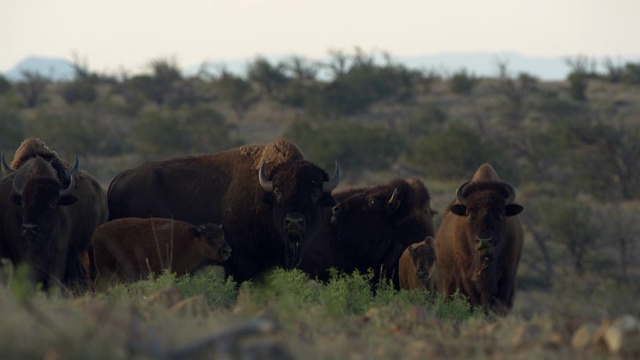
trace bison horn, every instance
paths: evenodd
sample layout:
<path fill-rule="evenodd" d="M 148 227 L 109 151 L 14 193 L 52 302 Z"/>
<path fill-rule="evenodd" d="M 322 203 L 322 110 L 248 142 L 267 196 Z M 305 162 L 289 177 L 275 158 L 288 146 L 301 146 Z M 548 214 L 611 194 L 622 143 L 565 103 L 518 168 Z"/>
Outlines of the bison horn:
<path fill-rule="evenodd" d="M 265 191 L 272 192 L 273 190 L 273 182 L 267 178 L 264 167 L 265 162 L 262 162 L 259 172 L 259 182 L 261 186 Z"/>
<path fill-rule="evenodd" d="M 336 188 L 340 182 L 341 174 L 341 170 L 338 162 L 336 160 L 335 162 L 335 171 L 333 177 L 330 181 L 326 182 L 323 183 L 323 192 L 330 192 Z"/>
<path fill-rule="evenodd" d="M 471 181 L 466 181 L 468 182 L 465 182 L 458 187 L 456 191 L 456 197 L 460 204 L 465 205 L 466 205 L 466 196 L 463 195 L 464 189 Z"/>
<path fill-rule="evenodd" d="M 75 187 L 75 180 L 74 176 L 71 176 L 70 179 L 69 186 L 65 189 L 64 189 L 59 192 L 59 196 L 65 196 L 71 193 L 71 192 Z"/>
<path fill-rule="evenodd" d="M 79 168 L 79 160 L 77 154 L 74 166 L 70 169 L 65 169 L 65 174 L 66 178 L 70 178 L 76 174 Z"/>
<path fill-rule="evenodd" d="M 508 192 L 508 196 L 506 197 L 505 204 L 509 205 L 510 204 L 515 200 L 516 195 L 516 191 L 514 187 L 510 184 L 505 182 L 502 182 L 502 184 Z"/>
<path fill-rule="evenodd" d="M 392 205 L 398 202 L 399 201 L 398 196 L 398 190 L 399 189 L 395 188 L 391 196 L 388 201 L 388 204 L 391 205 Z"/>
<path fill-rule="evenodd" d="M 2 161 L 2 167 L 4 171 L 7 175 L 15 172 L 16 171 L 13 169 L 6 163 L 4 151 L 2 154 L 2 158 L 1 163 Z"/>

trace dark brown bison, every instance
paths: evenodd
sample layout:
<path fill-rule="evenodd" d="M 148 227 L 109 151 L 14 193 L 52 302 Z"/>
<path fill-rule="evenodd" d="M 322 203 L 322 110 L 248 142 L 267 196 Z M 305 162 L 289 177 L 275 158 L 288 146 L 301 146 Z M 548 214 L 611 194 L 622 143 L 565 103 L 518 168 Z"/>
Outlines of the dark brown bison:
<path fill-rule="evenodd" d="M 436 268 L 432 272 L 435 288 L 448 297 L 458 291 L 467 297 L 472 305 L 481 306 L 486 310 L 504 316 L 513 307 L 516 274 L 521 255 L 523 242 L 523 229 L 518 214 L 523 210 L 522 206 L 514 203 L 516 192 L 513 186 L 500 180 L 492 167 L 488 164 L 483 164 L 476 172 L 472 179 L 460 185 L 456 191 L 456 198 L 449 206 L 444 215 L 436 237 Z"/>
<path fill-rule="evenodd" d="M 77 159 L 74 167 L 70 166 L 49 149 L 39 139 L 31 138 L 24 141 L 16 152 L 11 166 L 7 165 L 2 154 L 2 164 L 7 176 L 0 180 L 0 206 L 3 210 L 0 225 L 0 244 L 5 254 L 14 264 L 25 263 L 31 265 L 32 279 L 37 283 L 41 283 L 45 289 L 53 285 L 63 285 L 86 286 L 87 275 L 84 260 L 91 247 L 91 235 L 96 227 L 107 220 L 106 194 L 97 181 L 86 172 L 78 169 L 79 163 Z"/>
<path fill-rule="evenodd" d="M 135 281 L 147 278 L 150 273 L 159 274 L 165 269 L 180 275 L 191 273 L 207 261 L 219 264 L 230 257 L 232 250 L 225 240 L 224 233 L 218 224 L 193 225 L 183 221 L 160 218 L 121 218 L 102 224 L 95 230 L 92 240 L 97 271 L 96 282 L 98 288 L 117 282 Z"/>
<path fill-rule="evenodd" d="M 400 258 L 398 271 L 399 275 L 399 285 L 401 289 L 409 290 L 414 289 L 430 289 L 429 271 L 435 262 L 435 254 L 434 239 L 432 236 L 428 236 L 421 242 L 410 245 L 403 253 Z"/>
<path fill-rule="evenodd" d="M 336 205 L 330 193 L 340 182 L 340 170 L 338 166 L 332 179 L 321 168 L 306 160 L 296 145 L 284 139 L 279 139 L 265 145 L 249 145 L 217 153 L 188 156 L 161 161 L 149 162 L 121 173 L 112 181 L 107 194 L 111 219 L 126 217 L 157 217 L 172 218 L 195 224 L 212 222 L 224 225 L 226 240 L 234 250 L 234 256 L 224 263 L 226 275 L 231 276 L 239 283 L 256 277 L 275 267 L 290 268 L 297 266 L 301 256 L 322 224 L 324 216 L 324 208 Z"/>
<path fill-rule="evenodd" d="M 435 234 L 433 217 L 436 212 L 430 208 L 430 193 L 419 178 L 393 179 L 386 184 L 365 188 L 357 188 L 340 191 L 333 194 L 338 203 L 332 210 L 331 221 L 326 221 L 320 234 L 303 258 L 301 268 L 312 277 L 325 281 L 329 279 L 329 268 L 334 268 L 345 273 L 351 273 L 356 270 L 365 274 L 371 269 L 374 273 L 373 284 L 377 283 L 382 277 L 392 280 L 394 286 L 399 289 L 399 283 L 397 269 L 400 256 L 408 246 Z"/>

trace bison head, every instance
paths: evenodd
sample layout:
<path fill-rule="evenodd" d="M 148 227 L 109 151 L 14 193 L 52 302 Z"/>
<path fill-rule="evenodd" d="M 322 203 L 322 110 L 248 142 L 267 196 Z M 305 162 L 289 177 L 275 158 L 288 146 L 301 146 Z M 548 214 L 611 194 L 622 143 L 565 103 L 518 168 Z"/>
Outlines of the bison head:
<path fill-rule="evenodd" d="M 409 245 L 408 250 L 415 268 L 416 274 L 425 287 L 428 288 L 430 279 L 430 270 L 435 261 L 435 254 L 434 239 L 432 236 L 428 236 L 424 241 L 424 242 L 414 247 L 413 245 Z"/>
<path fill-rule="evenodd" d="M 512 185 L 501 181 L 486 181 L 472 182 L 468 181 L 459 186 L 456 191 L 457 203 L 450 205 L 450 211 L 455 215 L 468 217 L 467 229 L 468 249 L 471 253 L 475 253 L 472 278 L 476 278 L 481 275 L 484 270 L 492 264 L 499 255 L 503 247 L 506 236 L 506 217 L 518 215 L 523 210 L 523 206 L 513 203 L 516 193 Z"/>
<path fill-rule="evenodd" d="M 363 272 L 372 267 L 375 272 L 382 266 L 385 270 L 394 268 L 403 251 L 411 244 L 421 241 L 428 235 L 434 236 L 433 216 L 436 212 L 431 209 L 429 193 L 420 179 L 407 179 L 394 179 L 387 184 L 373 187 L 354 194 L 346 198 L 333 208 L 332 225 L 337 236 L 337 245 L 341 247 L 345 271 L 351 271 L 356 268 Z"/>
<path fill-rule="evenodd" d="M 316 235 L 324 218 L 324 207 L 335 206 L 335 201 L 331 195 L 331 191 L 336 188 L 340 181 L 341 173 L 340 168 L 337 162 L 333 178 L 329 180 L 327 173 L 315 165 L 307 161 L 294 161 L 285 163 L 273 169 L 270 179 L 266 175 L 263 162 L 259 172 L 259 183 L 265 191 L 263 199 L 272 209 L 273 222 L 281 238 L 285 240 L 285 251 L 286 255 L 285 266 L 289 268 L 296 267 L 301 260 L 301 255 L 308 246 L 309 240 Z"/>
<path fill-rule="evenodd" d="M 225 240 L 224 233 L 222 229 L 222 225 L 218 225 L 209 223 L 197 226 L 192 226 L 189 230 L 190 234 L 195 238 L 201 238 L 205 240 L 203 250 L 207 258 L 217 263 L 225 261 L 231 256 L 232 250 L 231 248 Z"/>
<path fill-rule="evenodd" d="M 58 249 L 64 249 L 66 245 L 60 243 L 67 240 L 70 225 L 68 216 L 63 207 L 74 204 L 78 200 L 76 196 L 71 193 L 75 186 L 73 174 L 70 178 L 69 186 L 63 189 L 55 171 L 48 162 L 40 157 L 35 157 L 16 170 L 13 182 L 13 192 L 10 200 L 21 208 L 20 222 L 16 224 L 27 251 L 27 259 L 32 265 L 36 273 L 36 281 L 43 281 L 46 287 L 47 275 L 51 272 L 56 276 L 63 276 L 60 272 L 64 267 L 64 261 L 52 263 L 58 254 Z"/>

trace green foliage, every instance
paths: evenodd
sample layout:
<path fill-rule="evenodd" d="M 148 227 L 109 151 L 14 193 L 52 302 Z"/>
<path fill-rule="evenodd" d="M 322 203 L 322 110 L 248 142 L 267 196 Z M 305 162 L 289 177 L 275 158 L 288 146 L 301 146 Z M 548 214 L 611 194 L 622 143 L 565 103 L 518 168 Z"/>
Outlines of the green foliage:
<path fill-rule="evenodd" d="M 90 103 L 96 100 L 98 96 L 98 92 L 93 82 L 86 80 L 76 80 L 76 81 L 65 83 L 62 89 L 62 95 L 65 100 L 69 105 L 73 105 L 77 103 Z"/>
<path fill-rule="evenodd" d="M 469 96 L 473 90 L 478 80 L 473 74 L 468 72 L 466 68 L 464 68 L 452 74 L 448 82 L 450 91 L 458 95 Z"/>
<path fill-rule="evenodd" d="M 8 81 L 6 77 L 0 74 L 0 95 L 3 95 L 12 89 L 12 84 Z"/>
<path fill-rule="evenodd" d="M 477 132 L 465 126 L 453 126 L 441 133 L 432 133 L 421 137 L 416 142 L 406 153 L 407 161 L 416 166 L 423 168 L 428 171 L 429 177 L 433 177 L 438 179 L 465 178 L 474 173 L 481 164 L 487 162 L 499 169 L 505 160 L 500 150 L 484 140 Z M 508 178 L 507 173 L 503 177 Z"/>
<path fill-rule="evenodd" d="M 203 106 L 184 113 L 177 112 L 169 113 L 151 110 L 142 114 L 141 118 L 132 124 L 130 134 L 131 144 L 139 153 L 156 157 L 163 157 L 192 152 L 213 152 L 226 149 L 241 143 L 231 135 L 233 127 L 226 123 L 224 117 L 213 108 Z"/>
<path fill-rule="evenodd" d="M 0 151 L 11 152 L 11 145 L 15 145 L 14 149 L 16 148 L 25 136 L 25 130 L 24 121 L 20 113 L 13 110 L 0 108 Z"/>
<path fill-rule="evenodd" d="M 272 96 L 279 91 L 281 87 L 285 85 L 289 80 L 284 73 L 285 68 L 284 64 L 271 65 L 267 59 L 261 56 L 257 56 L 247 67 L 247 76 L 249 80 L 257 83 L 267 96 Z"/>
<path fill-rule="evenodd" d="M 572 259 L 574 269 L 578 275 L 584 275 L 585 271 L 585 257 L 591 252 L 595 251 L 598 239 L 600 238 L 600 229 L 595 226 L 593 212 L 589 205 L 582 201 L 576 200 L 552 199 L 544 199 L 532 203 L 533 206 L 541 218 L 540 228 L 549 234 L 549 238 L 565 247 Z"/>
<path fill-rule="evenodd" d="M 401 143 L 399 138 L 382 127 L 366 127 L 351 122 L 343 121 L 335 124 L 331 123 L 314 123 L 303 120 L 293 122 L 284 134 L 285 137 L 300 146 L 304 150 L 306 157 L 328 169 L 333 169 L 333 162 L 337 160 L 343 169 L 348 169 L 349 173 L 355 174 L 364 169 L 376 170 L 387 168 L 393 164 L 401 149 Z"/>
<path fill-rule="evenodd" d="M 588 85 L 587 79 L 586 75 L 580 72 L 573 71 L 568 75 L 567 80 L 569 83 L 569 92 L 572 99 L 578 101 L 587 101 L 586 92 Z"/>
<path fill-rule="evenodd" d="M 344 116 L 357 114 L 367 110 L 373 104 L 378 101 L 387 100 L 403 101 L 412 98 L 415 93 L 415 85 L 422 80 L 422 74 L 416 71 L 412 71 L 401 65 L 395 64 L 387 57 L 387 63 L 381 66 L 376 64 L 373 56 L 358 50 L 347 68 L 348 58 L 343 54 L 337 55 L 335 62 L 332 66 L 335 73 L 334 79 L 318 91 L 311 93 L 305 103 L 305 109 L 308 115 L 318 117 L 338 118 Z"/>
<path fill-rule="evenodd" d="M 206 271 L 198 273 L 194 275 L 186 275 L 181 277 L 176 280 L 175 285 L 183 296 L 187 298 L 193 296 L 204 294 L 206 300 L 209 306 L 213 308 L 228 308 L 235 305 L 238 293 L 238 288 L 236 283 L 231 277 L 225 280 L 216 273 L 214 269 L 206 269 Z"/>
<path fill-rule="evenodd" d="M 252 105 L 256 103 L 258 99 L 252 89 L 251 84 L 242 78 L 231 73 L 223 69 L 221 76 L 216 81 L 216 87 L 219 95 L 222 100 L 227 102 L 235 112 L 239 119 L 243 119 L 245 113 Z"/>
<path fill-rule="evenodd" d="M 44 93 L 47 86 L 50 82 L 47 78 L 39 73 L 30 71 L 22 71 L 21 73 L 23 80 L 22 80 L 15 84 L 15 89 L 23 97 L 24 105 L 28 108 L 35 108 L 44 98 Z"/>

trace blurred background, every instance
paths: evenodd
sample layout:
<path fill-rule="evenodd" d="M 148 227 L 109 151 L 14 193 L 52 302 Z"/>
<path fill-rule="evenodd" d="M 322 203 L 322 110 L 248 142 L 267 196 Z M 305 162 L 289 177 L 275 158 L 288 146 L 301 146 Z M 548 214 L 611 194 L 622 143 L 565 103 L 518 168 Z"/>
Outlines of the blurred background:
<path fill-rule="evenodd" d="M 146 161 L 193 153 L 214 152 L 249 143 L 264 143 L 282 136 L 298 144 L 308 158 L 331 171 L 334 159 L 340 161 L 344 179 L 342 186 L 383 183 L 395 177 L 420 176 L 432 193 L 433 207 L 442 213 L 460 182 L 469 179 L 480 164 L 490 162 L 502 179 L 516 185 L 528 234 L 517 285 L 522 289 L 547 289 L 555 279 L 580 278 L 587 282 L 638 289 L 640 262 L 640 51 L 638 47 L 640 3 L 618 0 L 604 2 L 562 1 L 371 1 L 303 0 L 295 1 L 7 0 L 0 7 L 0 147 L 9 162 L 23 138 L 37 136 L 67 160 L 78 154 L 82 167 L 96 176 L 106 188 L 117 173 Z"/>

